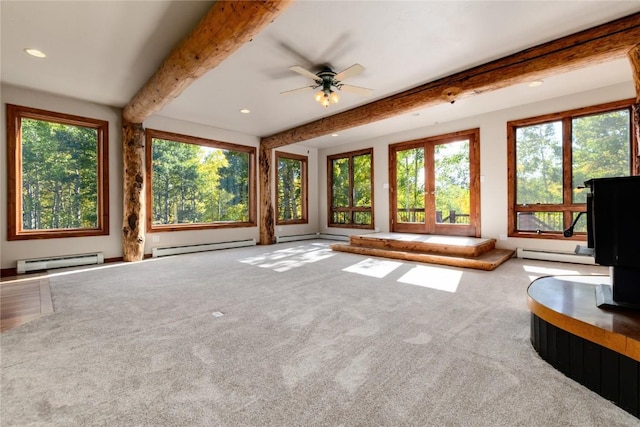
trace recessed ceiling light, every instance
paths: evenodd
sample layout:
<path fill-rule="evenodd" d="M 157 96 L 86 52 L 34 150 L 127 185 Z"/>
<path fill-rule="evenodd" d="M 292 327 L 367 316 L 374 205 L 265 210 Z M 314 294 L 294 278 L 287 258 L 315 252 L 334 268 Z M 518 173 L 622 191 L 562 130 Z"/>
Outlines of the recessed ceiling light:
<path fill-rule="evenodd" d="M 537 81 L 533 81 L 528 84 L 530 88 L 531 87 L 535 87 L 539 86 L 543 84 L 543 81 L 539 80 L 535 80 Z"/>
<path fill-rule="evenodd" d="M 31 48 L 25 48 L 24 51 L 28 54 L 35 57 L 40 58 L 44 58 L 47 56 L 43 52 L 37 49 Z"/>
<path fill-rule="evenodd" d="M 336 133 L 331 134 L 332 137 L 336 137 L 339 135 Z"/>
<path fill-rule="evenodd" d="M 239 111 L 244 114 L 249 114 L 250 112 L 250 110 L 245 108 L 241 109 Z"/>

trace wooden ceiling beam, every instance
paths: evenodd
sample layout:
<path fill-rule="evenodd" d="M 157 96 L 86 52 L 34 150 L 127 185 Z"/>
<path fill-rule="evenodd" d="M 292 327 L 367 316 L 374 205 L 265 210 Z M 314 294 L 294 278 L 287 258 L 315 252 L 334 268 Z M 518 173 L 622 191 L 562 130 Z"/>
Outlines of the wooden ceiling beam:
<path fill-rule="evenodd" d="M 414 110 L 446 102 L 453 103 L 457 99 L 501 89 L 513 85 L 549 77 L 555 74 L 567 72 L 604 62 L 627 57 L 627 53 L 640 41 L 640 12 L 626 17 L 565 37 L 533 47 L 512 55 L 437 80 L 367 104 L 268 136 L 261 139 L 264 148 L 272 149 L 303 141 L 407 113 Z"/>
<path fill-rule="evenodd" d="M 193 31 L 174 49 L 151 78 L 138 92 L 123 110 L 123 118 L 130 123 L 141 123 L 146 118 L 161 109 L 180 94 L 194 81 L 218 65 L 244 44 L 248 42 L 278 16 L 291 4 L 292 0 L 268 0 L 258 1 L 236 0 L 220 0 L 215 3 Z"/>
<path fill-rule="evenodd" d="M 629 50 L 628 54 L 628 58 L 631 66 L 636 90 L 636 102 L 640 104 L 640 43 Z"/>

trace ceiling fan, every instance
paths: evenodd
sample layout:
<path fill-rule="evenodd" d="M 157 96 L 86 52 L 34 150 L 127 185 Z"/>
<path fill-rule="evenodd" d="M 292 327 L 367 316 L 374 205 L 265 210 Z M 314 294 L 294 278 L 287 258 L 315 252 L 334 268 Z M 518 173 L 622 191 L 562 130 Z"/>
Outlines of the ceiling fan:
<path fill-rule="evenodd" d="M 364 71 L 364 67 L 357 63 L 337 73 L 327 66 L 315 74 L 308 70 L 298 65 L 290 67 L 289 69 L 313 80 L 315 84 L 283 92 L 280 94 L 290 94 L 313 90 L 320 88 L 313 98 L 323 106 L 327 107 L 332 103 L 337 103 L 340 99 L 338 94 L 333 89 L 341 91 L 343 90 L 365 96 L 371 96 L 373 93 L 373 89 L 350 85 L 342 83 L 343 80 L 361 73 Z"/>

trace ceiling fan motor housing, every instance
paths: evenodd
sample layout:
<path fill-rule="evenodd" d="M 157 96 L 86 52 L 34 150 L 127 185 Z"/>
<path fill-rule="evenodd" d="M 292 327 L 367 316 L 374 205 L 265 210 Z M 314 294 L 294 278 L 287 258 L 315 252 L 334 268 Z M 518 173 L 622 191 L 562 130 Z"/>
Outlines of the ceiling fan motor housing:
<path fill-rule="evenodd" d="M 337 73 L 326 66 L 324 69 L 317 73 L 318 78 L 317 83 L 320 86 L 322 86 L 324 92 L 331 91 L 331 87 L 333 86 L 339 89 L 339 82 L 334 79 Z"/>

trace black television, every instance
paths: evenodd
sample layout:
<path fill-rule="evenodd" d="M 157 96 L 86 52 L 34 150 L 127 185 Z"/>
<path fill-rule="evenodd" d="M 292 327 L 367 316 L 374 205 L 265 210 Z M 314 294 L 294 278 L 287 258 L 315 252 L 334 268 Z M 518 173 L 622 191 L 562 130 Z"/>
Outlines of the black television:
<path fill-rule="evenodd" d="M 640 210 L 636 207 L 640 200 L 640 176 L 629 176 L 625 177 L 597 178 L 586 181 L 585 185 L 589 190 L 587 197 L 587 246 L 593 249 L 596 264 L 610 267 L 610 275 L 611 285 L 601 285 L 596 288 L 596 304 L 603 309 L 621 307 L 640 310 Z"/>

